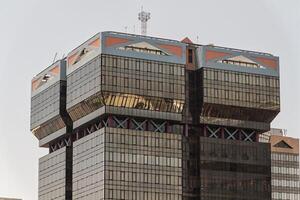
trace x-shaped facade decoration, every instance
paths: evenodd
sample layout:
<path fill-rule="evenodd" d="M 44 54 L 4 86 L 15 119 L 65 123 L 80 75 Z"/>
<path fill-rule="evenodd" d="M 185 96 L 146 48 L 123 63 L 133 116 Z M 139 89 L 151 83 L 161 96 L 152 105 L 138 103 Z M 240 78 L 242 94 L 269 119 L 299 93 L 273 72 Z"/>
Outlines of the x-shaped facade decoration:
<path fill-rule="evenodd" d="M 225 138 L 227 139 L 231 139 L 236 140 L 237 138 L 235 136 L 236 133 L 238 133 L 239 129 L 237 129 L 232 132 L 231 132 L 226 128 L 224 128 L 224 129 L 228 135 L 229 136 Z"/>
<path fill-rule="evenodd" d="M 129 118 L 125 118 L 124 120 L 119 120 L 117 117 L 113 116 L 113 118 L 116 123 L 116 128 L 127 128 L 126 123 L 128 122 Z"/>
<path fill-rule="evenodd" d="M 95 131 L 94 126 L 89 127 L 91 128 L 86 128 L 86 130 L 88 133 L 89 134 L 90 134 Z"/>
<path fill-rule="evenodd" d="M 57 150 L 66 146 L 70 146 L 71 144 L 71 137 L 66 137 L 68 138 L 62 138 L 64 139 L 60 140 L 57 142 L 51 145 L 50 146 L 50 151 L 52 152 Z"/>
<path fill-rule="evenodd" d="M 220 128 L 215 129 L 217 130 L 213 130 L 208 126 L 207 125 L 207 129 L 210 134 L 209 137 L 219 138 L 218 137 L 217 133 L 220 131 Z"/>
<path fill-rule="evenodd" d="M 81 129 L 77 129 L 74 134 L 73 132 L 74 138 L 73 136 L 74 141 L 75 141 L 92 133 L 104 127 L 110 127 L 127 129 L 131 129 L 144 131 L 148 131 L 159 132 L 163 133 L 167 131 L 168 123 L 167 121 L 159 122 L 147 119 L 140 120 L 132 118 L 126 117 L 111 116 L 103 119 L 95 123 Z M 72 140 L 70 136 L 67 136 L 61 140 L 55 141 L 49 147 L 51 152 L 55 151 L 65 146 L 67 146 L 71 145 Z M 127 125 L 128 122 L 128 125 L 130 121 L 130 126 Z M 218 133 L 219 129 L 215 131 Z"/>
<path fill-rule="evenodd" d="M 141 121 L 143 122 L 136 121 L 136 120 L 132 118 L 131 120 L 136 127 L 135 126 L 135 130 L 142 130 L 143 132 L 144 128 L 143 126 L 146 124 L 147 120 Z"/>
<path fill-rule="evenodd" d="M 249 141 L 253 142 L 253 139 L 251 138 L 255 133 L 255 131 L 250 132 L 252 133 L 247 133 L 243 130 L 241 130 L 242 133 L 245 137 L 244 141 Z"/>
<path fill-rule="evenodd" d="M 57 150 L 58 148 L 57 149 L 57 144 L 54 144 L 50 146 L 51 153 L 52 152 L 53 152 Z"/>
<path fill-rule="evenodd" d="M 97 131 L 98 130 L 102 128 L 102 123 L 101 122 L 97 124 L 94 124 L 94 125 Z"/>
<path fill-rule="evenodd" d="M 102 120 L 103 125 L 104 127 L 108 127 L 108 119 L 104 120 Z"/>
<path fill-rule="evenodd" d="M 151 120 L 150 121 L 152 125 L 153 125 L 155 129 L 154 128 L 154 132 L 165 132 L 165 129 L 164 131 L 166 123 L 166 122 L 161 123 L 157 123 Z"/>

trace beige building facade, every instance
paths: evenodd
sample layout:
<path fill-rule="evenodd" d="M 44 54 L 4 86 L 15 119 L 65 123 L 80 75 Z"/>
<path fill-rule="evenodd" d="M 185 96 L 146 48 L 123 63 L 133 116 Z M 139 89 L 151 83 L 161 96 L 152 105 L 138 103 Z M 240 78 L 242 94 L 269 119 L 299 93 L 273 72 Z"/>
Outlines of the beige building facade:
<path fill-rule="evenodd" d="M 300 200 L 300 184 L 299 153 L 299 139 L 290 137 L 287 136 L 286 130 L 280 129 L 271 129 L 271 131 L 264 133 L 261 137 L 261 142 L 269 142 L 271 146 L 271 155 L 272 177 L 272 199 L 275 200 L 283 199 L 292 200 Z"/>

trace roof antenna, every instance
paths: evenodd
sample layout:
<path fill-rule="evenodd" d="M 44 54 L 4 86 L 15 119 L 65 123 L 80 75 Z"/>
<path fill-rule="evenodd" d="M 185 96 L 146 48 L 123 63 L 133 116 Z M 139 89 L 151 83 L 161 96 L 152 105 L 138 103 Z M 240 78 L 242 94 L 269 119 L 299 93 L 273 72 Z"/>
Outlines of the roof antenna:
<path fill-rule="evenodd" d="M 53 63 L 56 61 L 56 58 L 58 54 L 56 51 L 52 64 Z"/>
<path fill-rule="evenodd" d="M 141 11 L 142 12 L 138 13 L 138 18 L 141 22 L 141 35 L 147 35 L 147 22 L 150 18 L 150 12 L 147 12 L 143 11 L 143 6 L 141 7 Z"/>

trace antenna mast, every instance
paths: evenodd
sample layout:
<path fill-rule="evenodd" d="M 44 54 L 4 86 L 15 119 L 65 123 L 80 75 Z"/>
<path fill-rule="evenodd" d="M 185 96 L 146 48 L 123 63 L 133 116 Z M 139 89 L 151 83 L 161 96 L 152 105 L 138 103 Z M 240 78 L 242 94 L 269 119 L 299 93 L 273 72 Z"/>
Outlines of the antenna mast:
<path fill-rule="evenodd" d="M 147 35 L 147 22 L 150 18 L 150 12 L 147 12 L 143 11 L 143 6 L 141 10 L 142 11 L 138 14 L 138 18 L 141 22 L 141 35 Z"/>
<path fill-rule="evenodd" d="M 58 54 L 56 51 L 52 64 L 53 63 L 56 61 L 56 58 Z"/>

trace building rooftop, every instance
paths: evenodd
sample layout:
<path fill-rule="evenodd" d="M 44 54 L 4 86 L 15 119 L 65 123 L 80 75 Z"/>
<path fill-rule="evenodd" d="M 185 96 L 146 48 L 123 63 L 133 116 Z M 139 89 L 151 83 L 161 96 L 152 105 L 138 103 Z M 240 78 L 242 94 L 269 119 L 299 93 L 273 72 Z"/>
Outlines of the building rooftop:
<path fill-rule="evenodd" d="M 287 130 L 286 129 L 272 128 L 271 129 L 269 132 L 271 135 L 286 136 L 287 136 Z"/>

